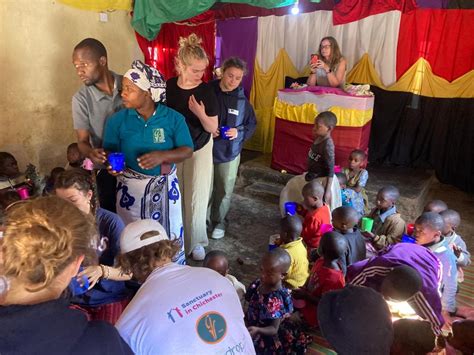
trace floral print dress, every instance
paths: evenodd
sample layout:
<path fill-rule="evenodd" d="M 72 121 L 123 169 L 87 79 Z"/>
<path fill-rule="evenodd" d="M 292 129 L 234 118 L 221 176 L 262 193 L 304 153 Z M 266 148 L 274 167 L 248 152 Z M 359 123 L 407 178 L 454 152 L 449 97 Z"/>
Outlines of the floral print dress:
<path fill-rule="evenodd" d="M 281 319 L 278 335 L 270 336 L 257 335 L 253 340 L 255 349 L 257 354 L 273 355 L 280 354 L 305 354 L 307 346 L 311 341 L 311 338 L 301 331 L 287 319 L 293 311 L 293 307 L 290 290 L 284 287 L 266 294 L 262 294 L 260 290 L 261 281 L 258 279 L 248 287 L 245 298 L 248 303 L 248 309 L 246 313 L 246 320 L 247 326 L 265 327 L 270 325 L 273 320 L 277 319 Z"/>
<path fill-rule="evenodd" d="M 368 179 L 368 173 L 366 169 L 362 169 L 355 175 L 349 168 L 345 168 L 343 171 L 346 176 L 347 180 L 347 188 L 353 188 L 357 186 L 361 187 L 363 189 L 359 192 L 355 192 L 355 196 L 351 200 L 353 206 L 361 217 L 369 213 L 368 198 L 365 189 Z"/>

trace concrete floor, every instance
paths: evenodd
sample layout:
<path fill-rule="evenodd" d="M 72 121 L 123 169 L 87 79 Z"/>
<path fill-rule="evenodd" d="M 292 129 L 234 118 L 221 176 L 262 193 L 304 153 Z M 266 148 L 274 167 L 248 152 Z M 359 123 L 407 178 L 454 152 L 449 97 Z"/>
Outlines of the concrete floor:
<path fill-rule="evenodd" d="M 229 255 L 230 272 L 246 285 L 258 276 L 260 258 L 267 249 L 269 236 L 279 232 L 279 219 L 278 198 L 270 193 L 256 193 L 240 186 L 233 192 L 232 205 L 228 217 L 230 222 L 224 238 L 220 240 L 210 240 L 207 251 L 217 249 L 224 251 Z M 430 186 L 420 199 L 427 200 L 434 198 L 444 200 L 450 208 L 457 210 L 461 214 L 462 220 L 459 232 L 466 242 L 471 253 L 474 254 L 474 196 L 466 193 L 452 186 L 441 184 L 434 179 L 430 181 Z M 384 184 L 383 177 L 379 175 L 377 184 Z M 190 261 L 193 266 L 201 264 Z M 419 206 L 423 205 L 424 201 L 418 201 Z M 386 181 L 385 184 L 391 183 L 394 181 Z M 402 181 L 408 185 L 410 181 Z M 402 193 L 404 189 L 402 185 L 400 189 Z M 252 155 L 245 161 L 255 156 Z M 411 220 L 412 216 L 406 219 Z"/>

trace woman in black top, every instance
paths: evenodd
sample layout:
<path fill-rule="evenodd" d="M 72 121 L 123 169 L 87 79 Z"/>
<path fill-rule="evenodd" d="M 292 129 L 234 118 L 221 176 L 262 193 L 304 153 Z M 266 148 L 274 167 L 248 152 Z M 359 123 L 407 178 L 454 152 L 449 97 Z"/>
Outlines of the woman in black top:
<path fill-rule="evenodd" d="M 92 219 L 84 214 L 72 204 L 55 196 L 50 196 L 18 203 L 8 208 L 4 236 L 1 242 L 0 271 L 0 354 L 133 354 L 112 325 L 103 321 L 88 322 L 85 313 L 69 308 L 69 300 L 60 296 L 76 275 L 85 256 L 92 255 L 91 238 L 96 233 Z"/>
<path fill-rule="evenodd" d="M 212 180 L 212 171 L 213 165 L 212 154 L 213 146 L 212 133 L 217 131 L 218 125 L 217 115 L 218 111 L 218 104 L 212 87 L 202 81 L 203 75 L 209 63 L 206 53 L 200 45 L 200 40 L 194 33 L 188 37 L 180 39 L 178 52 L 176 58 L 176 69 L 179 75 L 168 80 L 166 89 L 167 105 L 184 115 L 194 143 L 194 151 L 193 156 L 178 165 L 178 178 L 182 185 L 181 190 L 183 195 L 184 215 L 184 230 L 185 248 L 187 255 L 192 254 L 193 260 L 203 260 L 205 255 L 204 247 L 208 245 L 206 226 L 206 216 Z"/>

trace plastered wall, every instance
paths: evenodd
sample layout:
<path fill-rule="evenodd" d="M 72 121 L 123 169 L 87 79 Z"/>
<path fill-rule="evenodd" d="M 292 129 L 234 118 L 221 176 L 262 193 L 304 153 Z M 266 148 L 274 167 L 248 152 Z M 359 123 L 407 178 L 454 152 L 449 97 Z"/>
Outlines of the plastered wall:
<path fill-rule="evenodd" d="M 64 166 L 66 162 L 66 148 L 68 144 L 75 141 L 71 112 L 71 97 L 82 84 L 75 74 L 71 59 L 74 46 L 84 38 L 93 37 L 102 41 L 108 50 L 109 68 L 119 73 L 124 73 L 129 67 L 133 59 L 142 59 L 130 22 L 130 15 L 125 11 L 108 12 L 108 22 L 99 22 L 99 13 L 76 9 L 50 0 L 0 0 L 0 81 L 1 85 L 0 102 L 0 151 L 10 151 L 16 156 L 22 169 L 28 161 L 38 166 L 43 173 L 48 173 L 54 166 Z"/>

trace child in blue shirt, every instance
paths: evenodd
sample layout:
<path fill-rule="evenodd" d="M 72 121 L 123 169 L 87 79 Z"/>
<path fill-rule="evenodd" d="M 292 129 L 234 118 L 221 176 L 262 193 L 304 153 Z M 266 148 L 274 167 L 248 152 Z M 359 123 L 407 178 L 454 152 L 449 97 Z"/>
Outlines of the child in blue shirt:
<path fill-rule="evenodd" d="M 448 244 L 452 249 L 456 257 L 456 261 L 458 272 L 458 282 L 464 282 L 463 273 L 463 268 L 469 266 L 471 263 L 471 256 L 464 241 L 461 236 L 456 233 L 456 229 L 458 228 L 461 221 L 459 213 L 452 209 L 448 209 L 439 213 L 443 219 L 444 223 L 443 236 Z"/>

